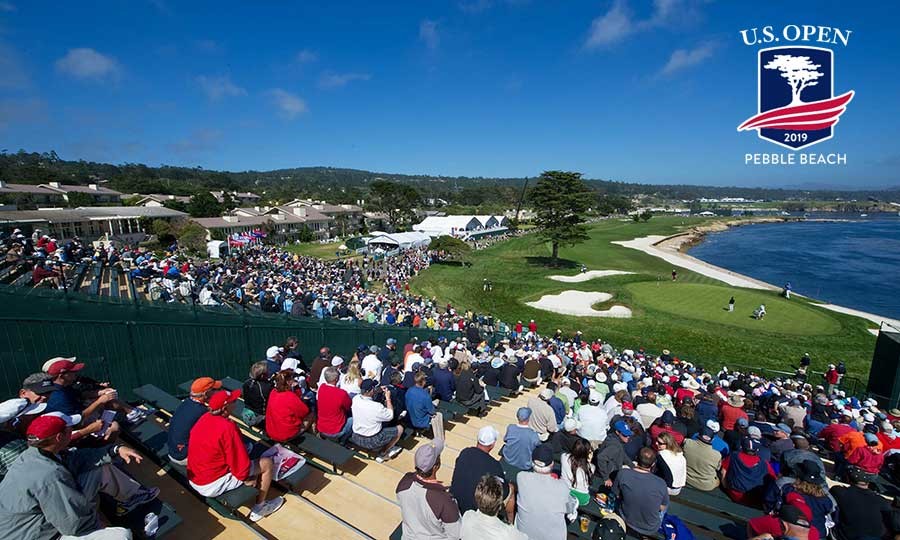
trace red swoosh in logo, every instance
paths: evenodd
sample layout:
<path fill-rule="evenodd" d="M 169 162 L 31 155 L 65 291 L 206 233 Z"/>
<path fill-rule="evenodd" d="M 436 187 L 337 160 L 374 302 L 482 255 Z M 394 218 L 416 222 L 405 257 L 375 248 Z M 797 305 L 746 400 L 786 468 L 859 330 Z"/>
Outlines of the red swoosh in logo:
<path fill-rule="evenodd" d="M 737 128 L 738 131 L 757 129 L 779 129 L 795 131 L 812 131 L 830 128 L 838 122 L 840 117 L 845 111 L 847 106 L 856 93 L 852 90 L 844 94 L 830 99 L 773 109 L 756 115 L 748 119 Z"/>

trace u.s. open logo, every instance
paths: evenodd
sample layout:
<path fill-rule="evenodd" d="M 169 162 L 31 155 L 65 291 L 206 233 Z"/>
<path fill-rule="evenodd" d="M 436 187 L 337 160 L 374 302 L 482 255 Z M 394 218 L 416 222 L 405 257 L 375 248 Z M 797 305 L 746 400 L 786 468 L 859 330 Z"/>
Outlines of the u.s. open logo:
<path fill-rule="evenodd" d="M 838 96 L 834 95 L 834 70 L 833 53 L 830 49 L 800 46 L 788 46 L 763 49 L 758 52 L 758 113 L 738 126 L 737 131 L 757 130 L 759 137 L 790 149 L 799 150 L 833 137 L 835 127 L 854 95 L 852 90 Z"/>

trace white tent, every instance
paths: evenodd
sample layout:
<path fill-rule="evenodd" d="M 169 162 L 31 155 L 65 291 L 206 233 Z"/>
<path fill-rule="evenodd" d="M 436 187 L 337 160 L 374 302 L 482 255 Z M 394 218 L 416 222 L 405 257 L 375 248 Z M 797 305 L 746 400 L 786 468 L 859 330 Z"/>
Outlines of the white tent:
<path fill-rule="evenodd" d="M 481 221 L 475 216 L 468 215 L 464 216 L 460 215 L 452 216 L 431 216 L 426 218 L 420 223 L 412 227 L 414 231 L 425 233 L 431 237 L 435 237 L 448 235 L 453 236 L 465 236 L 468 232 L 483 228 Z"/>
<path fill-rule="evenodd" d="M 413 231 L 414 232 L 390 233 L 391 234 L 384 233 L 372 236 L 367 240 L 367 245 L 371 247 L 383 247 L 387 249 L 395 249 L 393 248 L 408 249 L 421 247 L 425 247 L 431 242 L 431 237 L 425 233 Z"/>

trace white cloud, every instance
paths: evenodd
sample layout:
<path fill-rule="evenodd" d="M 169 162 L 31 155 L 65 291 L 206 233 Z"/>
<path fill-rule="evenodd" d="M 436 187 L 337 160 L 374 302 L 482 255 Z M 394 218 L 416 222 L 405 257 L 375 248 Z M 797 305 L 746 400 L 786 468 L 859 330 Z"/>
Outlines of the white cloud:
<path fill-rule="evenodd" d="M 420 22 L 419 29 L 419 38 L 426 46 L 428 48 L 432 50 L 436 49 L 440 43 L 440 36 L 438 28 L 438 22 L 426 19 Z"/>
<path fill-rule="evenodd" d="M 0 42 L 0 89 L 21 89 L 30 86 L 30 78 L 22 66 L 16 51 Z"/>
<path fill-rule="evenodd" d="M 371 79 L 371 75 L 364 73 L 343 73 L 325 72 L 319 77 L 318 86 L 323 89 L 339 88 L 345 86 L 353 81 L 366 81 Z"/>
<path fill-rule="evenodd" d="M 295 57 L 295 61 L 299 64 L 305 64 L 314 62 L 318 59 L 318 55 L 315 51 L 308 49 L 303 49 L 297 53 Z"/>
<path fill-rule="evenodd" d="M 56 61 L 56 69 L 60 72 L 78 79 L 99 81 L 106 79 L 117 79 L 121 73 L 121 67 L 113 57 L 102 54 L 91 48 L 77 48 L 69 50 L 65 56 Z"/>
<path fill-rule="evenodd" d="M 636 19 L 630 9 L 627 0 L 615 0 L 608 12 L 594 19 L 584 44 L 586 49 L 596 49 L 606 47 L 623 41 L 634 34 L 647 31 L 666 26 L 673 26 L 676 21 L 689 21 L 699 17 L 699 4 L 697 0 L 654 0 L 651 14 L 645 19 Z"/>
<path fill-rule="evenodd" d="M 659 73 L 665 77 L 672 75 L 679 71 L 686 69 L 699 64 L 713 55 L 715 50 L 715 46 L 711 41 L 700 45 L 692 49 L 679 49 L 674 51 L 666 64 Z"/>
<path fill-rule="evenodd" d="M 299 115 L 306 113 L 308 110 L 306 103 L 302 98 L 283 89 L 279 88 L 274 88 L 267 92 L 273 103 L 279 110 L 282 117 L 288 119 L 292 119 Z"/>
<path fill-rule="evenodd" d="M 632 22 L 631 15 L 624 0 L 615 0 L 614 4 L 607 13 L 593 20 L 585 46 L 586 48 L 593 49 L 609 45 L 622 40 L 634 31 L 634 23 Z"/>
<path fill-rule="evenodd" d="M 196 81 L 203 91 L 211 101 L 217 101 L 227 97 L 234 97 L 246 95 L 247 91 L 243 88 L 234 84 L 228 76 L 206 76 L 202 75 L 196 77 Z"/>
<path fill-rule="evenodd" d="M 0 12 L 15 12 L 17 9 L 15 5 L 9 2 L 4 1 L 0 1 Z"/>

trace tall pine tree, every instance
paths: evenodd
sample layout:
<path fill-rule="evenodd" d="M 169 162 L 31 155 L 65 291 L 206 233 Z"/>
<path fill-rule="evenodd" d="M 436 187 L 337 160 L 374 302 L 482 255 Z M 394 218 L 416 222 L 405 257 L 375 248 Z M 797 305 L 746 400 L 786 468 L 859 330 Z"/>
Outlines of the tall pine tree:
<path fill-rule="evenodd" d="M 552 258 L 551 262 L 555 267 L 558 263 L 558 252 L 560 244 L 567 245 L 574 245 L 588 239 L 584 214 L 590 207 L 596 196 L 581 180 L 581 173 L 558 171 L 546 171 L 541 174 L 535 187 L 530 190 L 528 197 L 536 214 L 535 222 L 541 236 L 552 244 Z"/>

